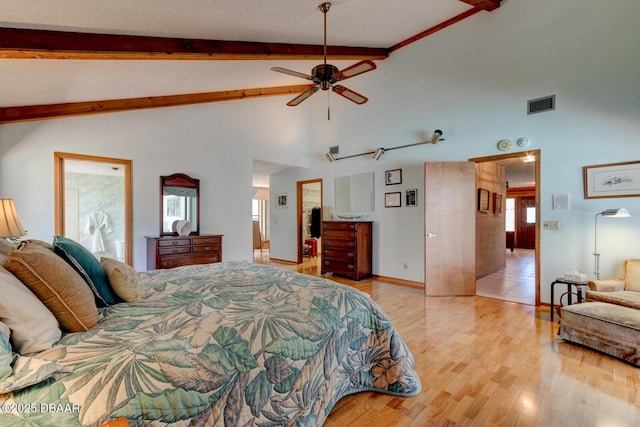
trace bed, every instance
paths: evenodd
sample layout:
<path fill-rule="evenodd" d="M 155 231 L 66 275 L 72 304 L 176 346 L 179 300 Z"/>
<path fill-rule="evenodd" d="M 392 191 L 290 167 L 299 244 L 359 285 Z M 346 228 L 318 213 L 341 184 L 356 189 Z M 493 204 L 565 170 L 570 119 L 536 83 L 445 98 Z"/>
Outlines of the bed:
<path fill-rule="evenodd" d="M 30 384 L 0 395 L 0 425 L 97 426 L 122 416 L 132 425 L 321 426 L 335 404 L 343 396 L 362 391 L 371 391 L 400 396 L 412 396 L 420 393 L 420 381 L 414 369 L 414 358 L 395 328 L 376 303 L 364 293 L 339 283 L 270 266 L 239 261 L 183 267 L 139 273 L 145 296 L 138 302 L 121 302 L 99 308 L 98 325 L 84 332 L 64 333 L 61 339 L 48 349 L 16 358 L 12 378 Z"/>

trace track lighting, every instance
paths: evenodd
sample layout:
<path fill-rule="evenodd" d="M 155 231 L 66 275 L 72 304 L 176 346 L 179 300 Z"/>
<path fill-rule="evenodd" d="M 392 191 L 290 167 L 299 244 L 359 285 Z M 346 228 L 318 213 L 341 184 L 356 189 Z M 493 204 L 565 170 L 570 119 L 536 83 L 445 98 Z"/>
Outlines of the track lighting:
<path fill-rule="evenodd" d="M 437 129 L 436 129 L 433 134 L 429 143 L 436 144 L 441 140 L 440 136 L 441 137 L 443 133 L 441 130 Z"/>
<path fill-rule="evenodd" d="M 384 153 L 385 149 L 383 148 L 377 148 L 374 153 L 372 157 L 374 160 L 378 161 L 380 158 Z"/>
<path fill-rule="evenodd" d="M 325 154 L 326 158 L 330 163 L 334 161 L 355 157 L 370 155 L 372 159 L 376 161 L 380 160 L 383 154 L 388 151 L 420 145 L 429 144 L 436 144 L 440 141 L 444 141 L 442 137 L 443 131 L 436 129 L 428 140 L 420 142 L 387 148 L 383 148 L 381 147 L 374 150 L 376 151 L 370 151 L 358 154 L 340 157 L 335 157 L 329 152 Z"/>

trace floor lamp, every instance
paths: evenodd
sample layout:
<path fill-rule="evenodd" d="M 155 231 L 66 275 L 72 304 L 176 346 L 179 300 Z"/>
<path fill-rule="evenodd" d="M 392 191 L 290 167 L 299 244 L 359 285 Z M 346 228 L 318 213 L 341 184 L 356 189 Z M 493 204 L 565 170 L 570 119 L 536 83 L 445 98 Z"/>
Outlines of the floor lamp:
<path fill-rule="evenodd" d="M 597 228 L 598 216 L 609 217 L 615 217 L 619 218 L 624 217 L 630 217 L 630 214 L 628 210 L 624 208 L 620 208 L 616 209 L 608 209 L 598 213 L 595 215 L 594 238 L 594 253 L 595 263 L 594 274 L 596 279 L 600 278 L 599 264 L 599 260 L 600 254 L 597 249 Z"/>

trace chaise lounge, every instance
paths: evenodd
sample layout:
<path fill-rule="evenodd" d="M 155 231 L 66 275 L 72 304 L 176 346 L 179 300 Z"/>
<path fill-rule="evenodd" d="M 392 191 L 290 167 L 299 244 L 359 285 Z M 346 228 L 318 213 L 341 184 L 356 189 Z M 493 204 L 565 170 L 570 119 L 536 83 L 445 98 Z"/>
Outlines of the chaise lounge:
<path fill-rule="evenodd" d="M 586 303 L 562 307 L 561 314 L 560 336 L 565 340 L 585 346 L 640 366 L 640 259 L 629 259 L 624 261 L 621 273 L 618 279 L 596 280 L 588 282 L 589 289 L 586 293 Z"/>

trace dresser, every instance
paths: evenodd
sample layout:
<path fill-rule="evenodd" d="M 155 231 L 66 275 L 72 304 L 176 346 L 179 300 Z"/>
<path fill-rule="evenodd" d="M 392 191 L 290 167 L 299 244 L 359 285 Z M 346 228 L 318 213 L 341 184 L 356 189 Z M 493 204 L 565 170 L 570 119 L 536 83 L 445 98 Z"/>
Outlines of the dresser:
<path fill-rule="evenodd" d="M 172 268 L 186 265 L 222 262 L 222 239 L 223 235 L 190 235 L 188 236 L 171 236 L 153 237 L 147 236 L 147 270 Z"/>
<path fill-rule="evenodd" d="M 336 221 L 323 221 L 322 225 L 321 264 L 321 274 L 330 273 L 358 280 L 372 276 L 372 222 Z"/>

